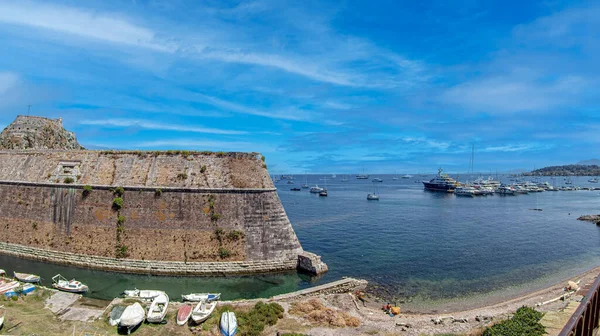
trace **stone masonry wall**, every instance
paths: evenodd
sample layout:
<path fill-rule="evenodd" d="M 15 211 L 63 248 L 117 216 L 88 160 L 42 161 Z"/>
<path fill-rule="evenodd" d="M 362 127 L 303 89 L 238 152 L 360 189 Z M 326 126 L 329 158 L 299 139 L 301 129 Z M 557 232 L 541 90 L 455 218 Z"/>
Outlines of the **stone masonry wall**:
<path fill-rule="evenodd" d="M 183 189 L 165 188 L 158 196 L 154 188 L 126 188 L 122 197 L 124 206 L 118 213 L 111 207 L 115 195 L 106 187 L 97 187 L 84 198 L 82 186 L 8 182 L 0 182 L 0 227 L 9 234 L 0 236 L 0 241 L 51 250 L 106 257 L 115 257 L 118 244 L 117 223 L 118 214 L 125 218 L 120 238 L 121 244 L 127 247 L 127 259 L 134 259 L 199 262 L 204 261 L 273 260 L 296 260 L 302 249 L 274 189 L 222 190 Z M 220 247 L 230 252 L 230 256 L 223 257 L 220 253 Z M 229 237 L 230 232 L 242 232 L 234 239 Z M 216 231 L 221 230 L 220 240 Z"/>
<path fill-rule="evenodd" d="M 68 151 L 0 151 L 0 180 L 64 184 L 67 177 L 79 184 L 87 184 L 119 186 L 177 187 L 182 188 L 275 188 L 259 153 L 204 153 L 179 151 L 153 152 L 132 151 L 128 152 L 94 151 L 76 150 Z"/>

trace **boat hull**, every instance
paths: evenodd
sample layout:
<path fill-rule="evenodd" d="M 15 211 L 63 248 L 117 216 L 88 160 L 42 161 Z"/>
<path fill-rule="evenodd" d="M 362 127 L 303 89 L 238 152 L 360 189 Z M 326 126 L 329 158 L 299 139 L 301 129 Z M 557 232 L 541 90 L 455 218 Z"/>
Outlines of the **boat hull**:
<path fill-rule="evenodd" d="M 455 186 L 454 185 L 446 184 L 440 184 L 427 182 L 423 181 L 424 189 L 432 191 L 447 192 L 453 192 L 455 188 Z"/>
<path fill-rule="evenodd" d="M 35 275 L 31 274 L 20 273 L 14 272 L 14 277 L 18 280 L 22 282 L 31 283 L 37 283 L 41 280 L 40 276 Z"/>
<path fill-rule="evenodd" d="M 191 305 L 187 304 L 179 308 L 177 315 L 177 324 L 181 326 L 186 324 L 190 318 L 192 313 L 193 308 Z"/>
<path fill-rule="evenodd" d="M 234 336 L 237 332 L 237 321 L 234 313 L 232 312 L 224 312 L 221 317 L 220 324 L 220 329 L 221 333 L 225 336 Z"/>

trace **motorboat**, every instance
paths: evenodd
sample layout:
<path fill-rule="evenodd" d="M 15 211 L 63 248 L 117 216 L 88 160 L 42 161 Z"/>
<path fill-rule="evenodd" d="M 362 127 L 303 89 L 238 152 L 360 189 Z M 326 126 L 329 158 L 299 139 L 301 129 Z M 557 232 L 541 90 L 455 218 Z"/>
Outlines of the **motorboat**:
<path fill-rule="evenodd" d="M 109 315 L 109 323 L 111 326 L 115 326 L 119 324 L 122 316 L 126 308 L 125 306 L 115 305 L 112 309 Z"/>
<path fill-rule="evenodd" d="M 311 187 L 309 191 L 311 192 L 309 193 L 319 193 L 323 191 L 324 191 L 324 189 L 320 187 L 317 186 L 319 185 L 314 185 L 316 186 Z"/>
<path fill-rule="evenodd" d="M 358 174 L 357 176 L 356 174 L 356 179 L 369 179 L 370 176 L 365 174 Z"/>
<path fill-rule="evenodd" d="M 379 195 L 378 195 L 374 193 L 369 193 L 367 196 L 367 200 L 379 200 Z"/>
<path fill-rule="evenodd" d="M 432 191 L 453 192 L 456 187 L 458 186 L 458 182 L 452 178 L 445 174 L 440 167 L 438 170 L 438 175 L 429 181 L 423 181 L 424 189 Z"/>
<path fill-rule="evenodd" d="M 515 195 L 515 191 L 512 187 L 504 185 L 501 185 L 495 192 L 501 195 Z"/>
<path fill-rule="evenodd" d="M 210 302 L 200 301 L 195 307 L 192 311 L 191 316 L 191 317 L 194 322 L 198 324 L 203 322 L 208 319 L 215 309 L 217 304 L 216 302 Z"/>
<path fill-rule="evenodd" d="M 375 178 L 371 181 L 374 182 L 383 182 L 383 179 L 379 178 Z"/>
<path fill-rule="evenodd" d="M 193 308 L 191 304 L 183 304 L 179 309 L 177 315 L 177 325 L 181 325 L 179 326 L 185 325 L 188 321 L 192 313 Z"/>
<path fill-rule="evenodd" d="M 320 192 L 319 191 L 319 196 L 326 197 L 328 196 L 328 191 L 325 189 L 323 190 Z"/>
<path fill-rule="evenodd" d="M 163 293 L 155 297 L 152 302 L 148 310 L 146 320 L 150 323 L 160 323 L 163 321 L 167 311 L 169 302 L 169 298 L 167 294 L 163 292 Z"/>
<path fill-rule="evenodd" d="M 156 290 L 140 290 L 136 288 L 133 290 L 125 290 L 122 295 L 126 298 L 136 298 L 147 301 L 151 301 L 158 296 L 165 293 L 164 291 Z"/>
<path fill-rule="evenodd" d="M 127 333 L 130 334 L 131 330 L 133 329 L 143 322 L 146 316 L 144 309 L 140 303 L 136 302 L 136 303 L 126 307 L 121 316 L 118 324 L 119 328 L 123 328 L 127 329 Z"/>
<path fill-rule="evenodd" d="M 589 183 L 598 183 L 598 181 L 599 181 L 597 177 L 595 177 L 593 178 L 588 180 Z"/>
<path fill-rule="evenodd" d="M 182 295 L 182 300 L 185 301 L 196 302 L 205 301 L 209 302 L 213 301 L 220 300 L 221 294 L 222 293 L 191 293 L 193 294 Z"/>
<path fill-rule="evenodd" d="M 476 195 L 477 191 L 478 190 L 473 187 L 469 186 L 459 186 L 454 189 L 454 193 L 456 196 L 473 197 Z"/>
<path fill-rule="evenodd" d="M 294 191 L 301 191 L 301 188 L 297 187 L 293 187 L 295 188 L 292 188 L 289 190 Z"/>
<path fill-rule="evenodd" d="M 412 175 L 408 174 L 404 175 L 401 177 L 404 179 L 409 179 L 413 177 Z"/>
<path fill-rule="evenodd" d="M 53 282 L 52 286 L 57 289 L 62 291 L 74 293 L 84 293 L 88 291 L 88 286 L 74 279 L 68 280 L 59 273 L 52 278 Z"/>
<path fill-rule="evenodd" d="M 41 279 L 40 276 L 32 274 L 23 273 L 13 272 L 16 279 L 22 282 L 31 283 L 36 283 L 40 282 Z"/>
<path fill-rule="evenodd" d="M 234 336 L 237 332 L 237 320 L 234 313 L 232 312 L 223 312 L 221 316 L 220 323 L 220 329 L 221 333 L 225 336 Z"/>

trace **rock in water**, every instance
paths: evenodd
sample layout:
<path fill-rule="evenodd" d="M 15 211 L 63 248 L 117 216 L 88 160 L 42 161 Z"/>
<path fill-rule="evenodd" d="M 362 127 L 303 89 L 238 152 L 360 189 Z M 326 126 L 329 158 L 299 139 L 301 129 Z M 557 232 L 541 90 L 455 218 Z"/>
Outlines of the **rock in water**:
<path fill-rule="evenodd" d="M 77 141 L 74 133 L 64 129 L 62 122 L 62 118 L 56 119 L 51 119 L 35 116 L 22 116 L 20 115 L 8 126 L 4 129 L 0 135 L 0 150 L 54 149 L 55 150 L 79 150 L 84 149 Z"/>

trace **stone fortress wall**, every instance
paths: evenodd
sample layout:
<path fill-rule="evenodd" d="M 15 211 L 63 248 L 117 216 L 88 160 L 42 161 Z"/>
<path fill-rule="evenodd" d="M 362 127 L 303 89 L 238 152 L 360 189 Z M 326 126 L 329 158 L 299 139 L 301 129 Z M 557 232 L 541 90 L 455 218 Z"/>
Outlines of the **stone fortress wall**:
<path fill-rule="evenodd" d="M 226 273 L 277 271 L 296 267 L 301 255 L 301 268 L 313 273 L 326 271 L 326 267 L 316 255 L 303 251 L 279 198 L 261 156 L 256 153 L 222 153 L 175 151 L 162 152 L 61 150 L 21 150 L 17 151 L 0 151 L 0 225 L 7 234 L 0 236 L 0 253 L 29 257 L 40 260 L 50 260 L 82 266 L 73 260 L 85 260 L 84 267 L 88 267 L 157 274 L 203 274 L 211 274 L 202 263 L 210 263 L 208 269 Z M 120 210 L 114 207 L 116 197 L 123 201 Z M 23 253 L 23 248 L 33 249 L 36 253 Z M 192 266 L 181 267 L 181 263 Z"/>

